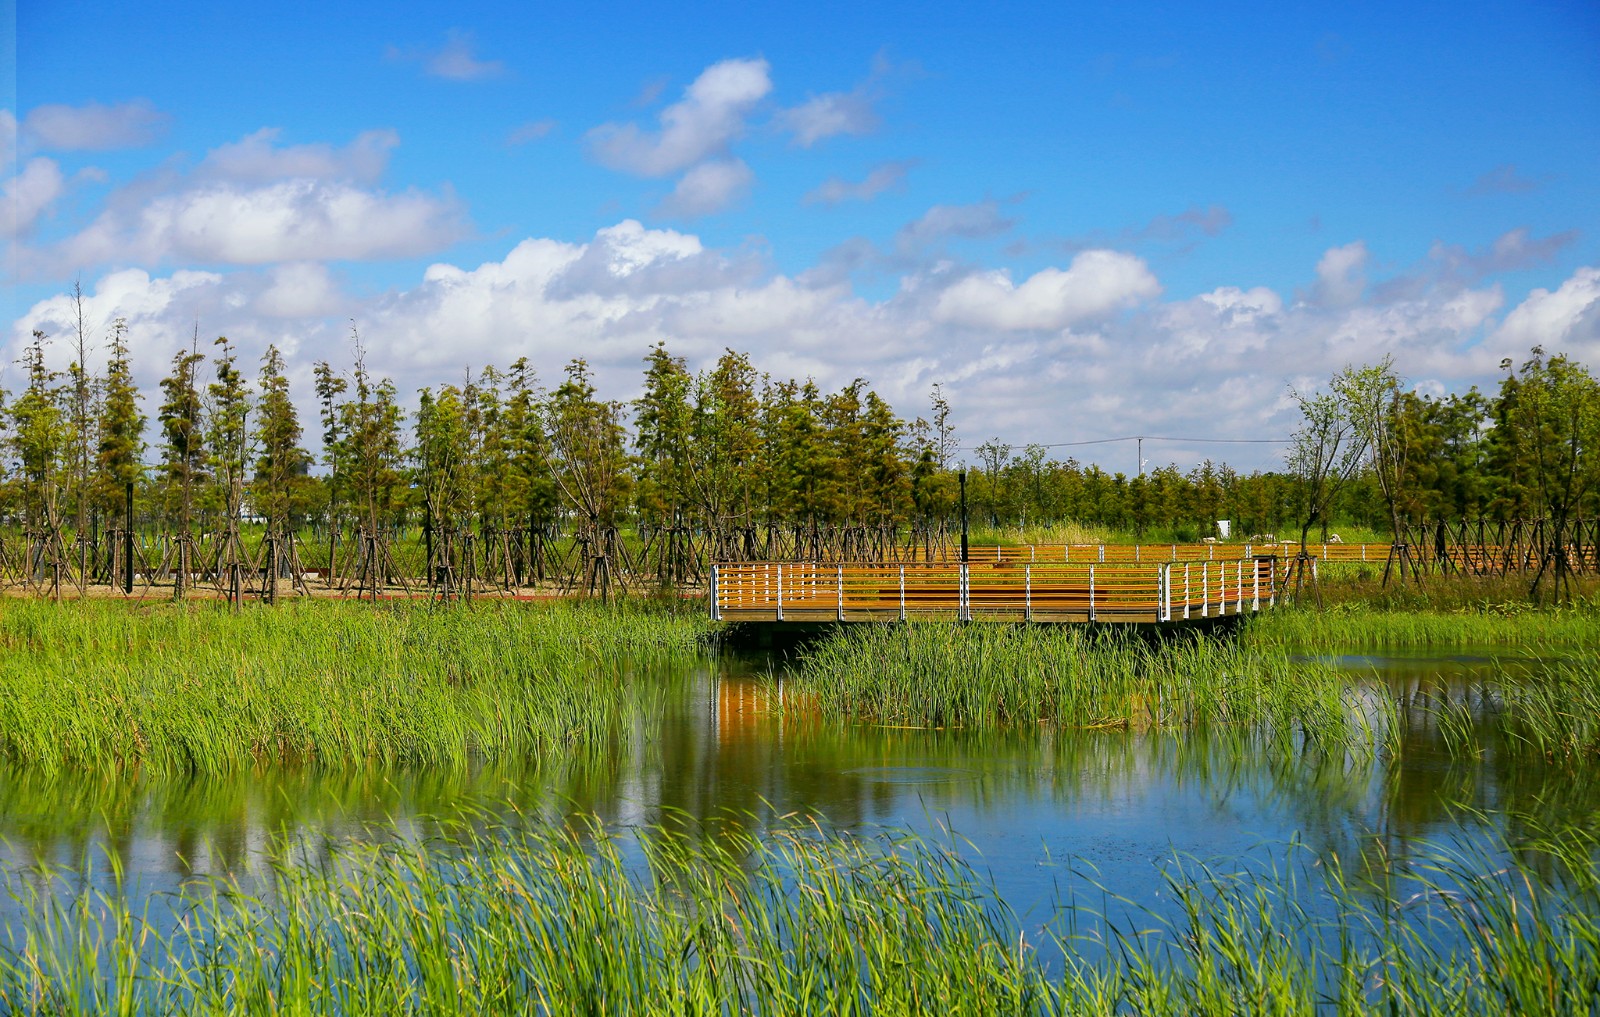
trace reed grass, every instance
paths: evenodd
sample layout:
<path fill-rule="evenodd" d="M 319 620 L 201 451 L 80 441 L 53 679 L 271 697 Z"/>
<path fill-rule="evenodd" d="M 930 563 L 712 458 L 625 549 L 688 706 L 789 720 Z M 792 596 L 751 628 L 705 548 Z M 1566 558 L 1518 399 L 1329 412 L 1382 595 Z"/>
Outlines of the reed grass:
<path fill-rule="evenodd" d="M 1251 619 L 1246 629 L 1246 642 L 1257 646 L 1317 650 L 1343 650 L 1381 648 L 1468 647 L 1552 647 L 1600 645 L 1600 611 L 1585 604 L 1569 608 L 1532 609 L 1522 605 L 1484 605 L 1458 610 L 1398 610 L 1352 602 L 1319 611 L 1307 605 L 1279 608 Z"/>
<path fill-rule="evenodd" d="M 856 718 L 884 724 L 932 727 L 1051 724 L 1066 728 L 1178 728 L 1223 724 L 1259 728 L 1271 736 L 1341 748 L 1359 746 L 1371 750 L 1385 745 L 1395 732 L 1391 697 L 1371 694 L 1326 664 L 1292 661 L 1279 652 L 1257 650 L 1227 640 L 1199 638 L 1162 645 L 1060 627 L 912 624 L 892 626 L 855 626 L 814 647 L 792 670 L 792 685 L 801 705 L 831 716 Z"/>
<path fill-rule="evenodd" d="M 0 760 L 48 772 L 69 767 L 141 767 L 164 773 L 235 771 L 256 761 L 293 760 L 325 765 L 355 762 L 458 764 L 474 756 L 561 749 L 606 738 L 664 694 L 663 670 L 680 672 L 697 654 L 708 624 L 691 615 L 638 606 L 479 604 L 470 608 L 316 602 L 234 614 L 210 605 L 165 605 L 155 608 L 92 602 L 57 605 L 17 601 L 0 609 Z"/>
<path fill-rule="evenodd" d="M 897 834 L 855 838 L 800 828 L 728 833 L 711 843 L 656 832 L 636 842 L 603 833 L 543 829 L 473 832 L 450 844 L 352 845 L 317 866 L 277 862 L 262 890 L 196 882 L 163 902 L 167 916 L 135 909 L 121 884 L 29 873 L 5 884 L 20 916 L 0 942 L 0 1006 L 10 1013 L 207 1014 L 211 1013 L 396 1014 L 1107 1014 L 1514 1013 L 1537 1015 L 1586 1012 L 1600 996 L 1600 881 L 1594 834 L 1577 831 L 1543 845 L 1538 859 L 1505 858 L 1498 851 L 1421 850 L 1391 888 L 1369 888 L 1300 848 L 1264 865 L 1217 869 L 1185 861 L 1151 869 L 1174 906 L 1156 909 L 1091 888 L 1068 899 L 1046 927 L 1024 927 L 981 874 L 948 848 Z"/>

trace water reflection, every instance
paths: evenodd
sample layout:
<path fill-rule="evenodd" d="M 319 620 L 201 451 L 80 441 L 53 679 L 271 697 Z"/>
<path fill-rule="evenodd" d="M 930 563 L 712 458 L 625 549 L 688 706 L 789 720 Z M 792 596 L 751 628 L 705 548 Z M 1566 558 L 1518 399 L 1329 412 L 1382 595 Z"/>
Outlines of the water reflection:
<path fill-rule="evenodd" d="M 973 846 L 1008 896 L 1031 903 L 1050 899 L 1059 875 L 1051 860 L 1072 856 L 1097 868 L 1102 879 L 1150 882 L 1150 865 L 1178 852 L 1208 859 L 1236 858 L 1258 844 L 1299 838 L 1316 850 L 1341 854 L 1350 869 L 1377 877 L 1419 843 L 1473 830 L 1478 813 L 1527 817 L 1493 820 L 1515 844 L 1529 821 L 1539 828 L 1600 817 L 1600 785 L 1561 768 L 1511 760 L 1498 739 L 1496 683 L 1506 674 L 1533 675 L 1538 660 L 1498 661 L 1488 654 L 1454 654 L 1444 658 L 1338 657 L 1372 693 L 1393 695 L 1399 708 L 1398 751 L 1332 753 L 1270 741 L 1247 730 L 1222 727 L 1186 732 L 926 730 L 831 723 L 783 706 L 784 684 L 766 659 L 724 657 L 673 685 L 682 690 L 613 744 L 559 758 L 513 760 L 452 769 L 266 767 L 221 778 L 170 780 L 139 775 L 0 773 L 0 862 L 13 869 L 111 856 L 145 890 L 169 889 L 195 876 L 250 876 L 269 858 L 290 851 L 314 864 L 344 839 L 429 836 L 442 821 L 481 824 L 559 821 L 581 813 L 616 826 L 674 823 L 711 835 L 729 823 L 761 825 L 794 813 L 852 831 L 887 826 L 953 830 Z"/>

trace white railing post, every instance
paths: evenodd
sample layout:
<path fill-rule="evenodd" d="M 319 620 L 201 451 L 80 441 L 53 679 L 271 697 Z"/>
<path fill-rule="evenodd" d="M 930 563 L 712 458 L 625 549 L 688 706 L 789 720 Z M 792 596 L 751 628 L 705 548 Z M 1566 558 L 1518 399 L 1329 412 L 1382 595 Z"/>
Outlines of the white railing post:
<path fill-rule="evenodd" d="M 844 604 L 843 575 L 843 565 L 837 566 L 837 620 L 841 622 L 845 621 Z"/>
<path fill-rule="evenodd" d="M 1243 560 L 1241 559 L 1236 570 L 1236 597 L 1237 595 L 1235 615 L 1243 613 L 1243 595 L 1242 572 Z"/>
<path fill-rule="evenodd" d="M 1259 612 L 1259 562 L 1253 559 L 1252 563 L 1253 583 L 1252 612 Z"/>
<path fill-rule="evenodd" d="M 721 613 L 719 601 L 718 579 L 719 575 L 717 565 L 713 563 L 710 568 L 709 583 L 708 587 L 710 615 L 711 619 L 717 621 L 721 621 Z"/>
<path fill-rule="evenodd" d="M 1202 618 L 1207 618 L 1209 615 L 1208 611 L 1209 607 L 1209 567 L 1210 561 L 1202 564 Z"/>
<path fill-rule="evenodd" d="M 905 567 L 902 563 L 899 568 L 899 610 L 900 620 L 903 622 L 907 620 L 906 601 L 905 572 Z"/>
<path fill-rule="evenodd" d="M 1159 579 L 1158 590 L 1161 599 L 1158 614 L 1159 620 L 1166 622 L 1171 621 L 1171 590 L 1170 563 L 1161 563 L 1158 574 Z"/>
<path fill-rule="evenodd" d="M 1183 599 L 1183 616 L 1184 620 L 1190 619 L 1190 603 L 1191 599 L 1190 582 L 1190 564 L 1186 562 L 1184 570 L 1185 587 L 1185 591 Z"/>
<path fill-rule="evenodd" d="M 970 621 L 970 613 L 969 565 L 963 562 L 960 566 L 959 577 L 958 619 L 962 621 Z"/>
<path fill-rule="evenodd" d="M 776 565 L 776 620 L 780 622 L 784 620 L 783 615 L 783 568 L 781 563 Z"/>
<path fill-rule="evenodd" d="M 1088 606 L 1088 621 L 1096 621 L 1095 594 L 1095 584 L 1094 579 L 1095 567 L 1092 563 L 1089 567 L 1088 586 L 1089 601 Z M 1102 544 L 1101 551 L 1103 557 L 1104 546 Z"/>
<path fill-rule="evenodd" d="M 1031 562 L 1025 566 L 1025 620 L 1031 622 L 1032 620 L 1031 597 Z"/>

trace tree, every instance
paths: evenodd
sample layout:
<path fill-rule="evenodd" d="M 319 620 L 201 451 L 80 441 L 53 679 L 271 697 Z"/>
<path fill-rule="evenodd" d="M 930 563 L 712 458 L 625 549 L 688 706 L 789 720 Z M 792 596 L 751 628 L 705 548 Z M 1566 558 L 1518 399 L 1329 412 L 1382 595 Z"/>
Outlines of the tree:
<path fill-rule="evenodd" d="M 11 449 L 17 460 L 22 483 L 21 496 L 26 528 L 37 536 L 48 529 L 52 552 L 59 550 L 58 496 L 64 457 L 70 447 L 70 431 L 61 411 L 58 385 L 59 375 L 46 367 L 44 351 L 49 335 L 35 329 L 20 361 L 27 378 L 27 387 L 10 407 Z"/>
<path fill-rule="evenodd" d="M 567 378 L 551 396 L 547 412 L 553 472 L 558 489 L 580 520 L 579 542 L 585 545 L 584 579 L 588 590 L 606 596 L 613 577 L 613 562 L 618 550 L 616 536 L 619 508 L 623 505 L 628 489 L 621 403 L 597 401 L 586 360 L 571 360 L 566 369 Z"/>
<path fill-rule="evenodd" d="M 206 358 L 193 347 L 187 351 L 181 350 L 174 356 L 171 373 L 160 382 L 163 399 L 158 415 L 162 428 L 163 438 L 161 472 L 164 479 L 163 503 L 169 520 L 175 520 L 184 537 L 190 533 L 198 488 L 207 479 L 203 419 L 203 405 L 196 383 L 196 368 Z"/>
<path fill-rule="evenodd" d="M 247 382 L 238 367 L 235 349 L 224 335 L 212 343 L 222 351 L 215 359 L 216 381 L 208 385 L 207 440 L 210 464 L 229 533 L 235 530 L 242 507 L 246 468 L 251 456 L 248 422 L 250 400 Z"/>
<path fill-rule="evenodd" d="M 276 345 L 269 345 L 263 357 L 257 383 L 259 392 L 254 442 L 257 452 L 250 492 L 251 505 L 267 520 L 269 532 L 285 536 L 289 530 L 291 516 L 308 504 L 305 493 L 312 456 L 299 445 L 303 434 L 286 375 L 286 362 Z"/>
<path fill-rule="evenodd" d="M 1585 502 L 1600 486 L 1600 383 L 1582 366 L 1562 355 L 1547 358 L 1537 345 L 1518 371 L 1503 363 L 1507 371 L 1496 410 L 1497 426 L 1493 433 L 1497 460 L 1503 474 L 1530 496 L 1549 521 L 1544 554 L 1529 593 L 1536 596 L 1545 574 L 1551 573 L 1559 596 L 1569 596 L 1572 568 L 1568 548 L 1568 528 Z"/>
<path fill-rule="evenodd" d="M 1349 403 L 1336 392 L 1308 394 L 1291 392 L 1302 412 L 1303 424 L 1294 433 L 1286 457 L 1289 469 L 1300 481 L 1303 510 L 1300 543 L 1303 556 L 1310 528 L 1320 521 L 1325 539 L 1331 508 L 1340 491 L 1363 463 L 1367 446 Z"/>
<path fill-rule="evenodd" d="M 104 379 L 96 429 L 98 440 L 96 455 L 95 503 L 97 510 L 107 515 L 116 515 L 123 507 L 127 485 L 137 482 L 143 471 L 145 415 L 140 411 L 138 389 L 132 378 L 125 319 L 119 318 L 113 323 L 110 344 L 110 354 Z"/>

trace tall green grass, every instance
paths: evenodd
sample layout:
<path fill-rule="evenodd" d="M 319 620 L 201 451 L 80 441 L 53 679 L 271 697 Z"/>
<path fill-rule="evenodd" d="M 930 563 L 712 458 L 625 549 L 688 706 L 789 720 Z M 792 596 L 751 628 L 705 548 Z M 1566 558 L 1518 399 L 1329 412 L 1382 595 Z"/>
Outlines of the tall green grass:
<path fill-rule="evenodd" d="M 420 843 L 348 848 L 314 868 L 278 862 L 263 890 L 193 883 L 161 903 L 164 913 L 133 909 L 123 886 L 31 873 L 6 882 L 20 916 L 0 943 L 0 1006 L 10 1013 L 199 1014 L 203 1013 L 404 1014 L 1108 1014 L 1513 1013 L 1537 1015 L 1585 1012 L 1600 995 L 1600 887 L 1593 834 L 1575 833 L 1549 843 L 1537 860 L 1505 859 L 1497 852 L 1423 851 L 1391 888 L 1368 888 L 1295 848 L 1274 864 L 1215 869 L 1188 863 L 1151 869 L 1171 907 L 1137 904 L 1092 890 L 1071 897 L 1045 927 L 1024 926 L 979 873 L 948 849 L 893 834 L 860 839 L 796 828 L 727 834 L 710 844 L 658 833 L 638 842 L 543 829 L 470 834 L 446 850 Z"/>
<path fill-rule="evenodd" d="M 225 772 L 265 760 L 458 764 L 473 756 L 559 749 L 608 737 L 663 694 L 662 669 L 680 671 L 695 658 L 708 624 L 691 615 L 636 606 L 480 604 L 470 609 L 409 604 L 386 606 L 317 602 L 233 614 L 205 604 L 140 608 L 118 603 L 47 604 L 17 601 L 0 608 L 0 759 L 47 772 L 66 767 L 143 767 L 160 772 Z"/>
<path fill-rule="evenodd" d="M 1251 619 L 1245 631 L 1247 642 L 1255 645 L 1317 650 L 1494 646 L 1523 647 L 1600 645 L 1600 611 L 1583 604 L 1576 608 L 1536 610 L 1517 605 L 1481 605 L 1476 608 L 1456 610 L 1420 609 L 1398 611 L 1351 601 L 1320 612 L 1307 605 L 1280 608 Z"/>
<path fill-rule="evenodd" d="M 1334 669 L 1217 639 L 1194 639 L 1163 645 L 1058 627 L 913 624 L 854 627 L 841 632 L 810 650 L 792 671 L 792 686 L 802 701 L 827 715 L 865 719 L 885 724 L 936 727 L 1051 724 L 1069 728 L 1180 728 L 1206 724 L 1251 726 L 1336 747 L 1358 744 L 1376 748 L 1393 734 L 1391 698 L 1370 694 Z"/>

